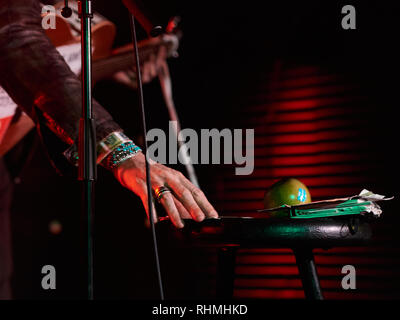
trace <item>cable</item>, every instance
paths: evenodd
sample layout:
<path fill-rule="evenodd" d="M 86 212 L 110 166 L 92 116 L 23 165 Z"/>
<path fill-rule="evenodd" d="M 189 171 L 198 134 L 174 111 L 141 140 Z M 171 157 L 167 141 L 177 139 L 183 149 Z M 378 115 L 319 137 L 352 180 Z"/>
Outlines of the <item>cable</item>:
<path fill-rule="evenodd" d="M 147 141 L 146 136 L 147 134 L 144 104 L 142 82 L 140 68 L 139 55 L 137 43 L 136 31 L 135 24 L 135 20 L 133 14 L 130 14 L 132 40 L 134 48 L 134 55 L 136 64 L 137 80 L 137 84 L 142 122 L 143 135 L 144 139 L 144 143 L 143 147 L 145 159 L 146 169 L 146 181 L 148 198 L 149 218 L 151 227 L 155 258 L 160 293 L 160 297 L 163 302 L 164 298 L 164 293 L 158 251 L 157 241 L 155 229 L 155 225 L 153 215 L 153 201 L 151 185 L 150 172 L 150 167 L 147 156 Z"/>

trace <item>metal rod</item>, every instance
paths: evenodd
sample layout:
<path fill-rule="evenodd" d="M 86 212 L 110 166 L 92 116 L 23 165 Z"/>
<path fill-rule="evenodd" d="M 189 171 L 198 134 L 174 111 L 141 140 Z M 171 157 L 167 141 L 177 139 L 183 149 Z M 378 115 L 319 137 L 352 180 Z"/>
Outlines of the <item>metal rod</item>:
<path fill-rule="evenodd" d="M 306 299 L 313 300 L 323 300 L 323 296 L 320 285 L 317 270 L 315 265 L 313 253 L 311 248 L 295 248 L 293 250 L 296 258 L 296 262 L 298 267 Z"/>
<path fill-rule="evenodd" d="M 87 219 L 87 236 L 88 274 L 88 300 L 94 300 L 93 269 L 93 227 L 95 183 L 97 172 L 95 143 L 96 145 L 95 128 L 95 122 L 93 117 L 92 102 L 92 86 L 91 63 L 91 21 L 92 15 L 91 4 L 91 0 L 85 0 L 83 1 L 78 1 L 80 20 L 81 18 L 81 49 L 82 71 L 82 113 L 80 121 L 79 134 L 79 170 L 78 179 L 83 181 L 83 213 Z"/>
<path fill-rule="evenodd" d="M 134 15 L 130 13 L 132 40 L 134 48 L 134 57 L 136 65 L 137 79 L 137 86 L 138 90 L 141 115 L 142 125 L 144 140 L 143 150 L 144 152 L 146 168 L 146 181 L 148 198 L 148 202 L 149 218 L 151 227 L 155 259 L 160 294 L 160 298 L 163 302 L 164 298 L 164 292 L 159 258 L 154 218 L 153 215 L 153 200 L 151 184 L 150 173 L 150 169 L 149 160 L 147 154 L 147 141 L 146 137 L 147 133 L 144 103 L 143 91 L 140 67 L 139 54 L 138 49 Z"/>

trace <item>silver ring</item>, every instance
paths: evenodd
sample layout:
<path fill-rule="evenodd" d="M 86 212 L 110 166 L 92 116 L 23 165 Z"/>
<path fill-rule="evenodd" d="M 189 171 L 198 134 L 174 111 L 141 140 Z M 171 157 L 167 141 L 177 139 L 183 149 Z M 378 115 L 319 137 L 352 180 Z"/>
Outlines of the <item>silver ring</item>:
<path fill-rule="evenodd" d="M 158 202 L 160 202 L 164 194 L 169 193 L 171 193 L 171 190 L 168 188 L 164 186 L 159 186 L 161 187 L 157 187 L 154 192 L 155 193 L 155 197 Z"/>

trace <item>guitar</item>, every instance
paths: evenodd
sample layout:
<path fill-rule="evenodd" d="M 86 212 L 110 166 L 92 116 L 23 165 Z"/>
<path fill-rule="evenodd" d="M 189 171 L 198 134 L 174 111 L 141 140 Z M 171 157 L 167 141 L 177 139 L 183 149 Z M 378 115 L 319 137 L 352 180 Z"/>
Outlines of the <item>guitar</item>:
<path fill-rule="evenodd" d="M 93 85 L 98 81 L 129 69 L 133 70 L 134 66 L 133 49 L 133 45 L 128 45 L 114 49 L 112 47 L 116 33 L 116 26 L 110 21 L 95 12 L 92 19 L 92 81 Z M 55 5 L 56 10 L 55 17 L 56 29 L 45 29 L 47 36 L 64 58 L 71 69 L 75 74 L 80 75 L 81 62 L 80 25 L 80 20 L 78 16 L 78 9 L 76 1 L 70 1 L 69 5 L 72 10 L 72 16 L 69 18 L 62 17 L 61 13 L 64 3 L 60 2 Z M 143 40 L 138 43 L 139 61 L 147 61 L 152 54 L 156 55 L 162 46 L 166 49 L 167 57 L 177 57 L 177 51 L 181 34 L 176 28 L 166 28 L 170 32 L 156 37 Z M 32 120 L 24 114 L 15 122 L 8 124 L 10 119 L 4 120 L 3 126 L 0 118 L 0 132 L 7 124 L 7 128 L 3 133 L 3 138 L 0 142 L 0 157 L 4 155 L 20 141 L 28 132 L 34 128 L 34 124 Z M 134 77 L 135 73 L 130 73 L 129 78 L 131 82 L 131 87 L 134 87 L 136 83 Z M 175 26 L 177 21 L 172 21 Z M 46 14 L 54 14 L 50 12 Z"/>

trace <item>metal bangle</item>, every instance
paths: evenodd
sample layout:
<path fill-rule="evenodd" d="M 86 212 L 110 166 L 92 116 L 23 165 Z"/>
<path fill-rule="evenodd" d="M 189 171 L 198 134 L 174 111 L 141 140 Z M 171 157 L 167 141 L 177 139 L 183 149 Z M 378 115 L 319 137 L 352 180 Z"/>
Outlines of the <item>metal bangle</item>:
<path fill-rule="evenodd" d="M 131 141 L 125 143 L 123 143 L 118 146 L 103 160 L 101 164 L 108 169 L 112 170 L 113 169 L 126 160 L 136 155 L 141 149 Z"/>
<path fill-rule="evenodd" d="M 134 142 L 122 132 L 117 132 L 117 131 L 109 134 L 97 144 L 96 149 L 97 153 L 97 157 L 96 161 L 98 165 L 115 149 L 119 146 L 124 143 L 130 142 Z M 78 165 L 78 159 L 79 161 L 77 146 L 75 142 L 68 149 L 63 152 L 63 154 L 67 159 L 71 163 L 76 166 Z"/>
<path fill-rule="evenodd" d="M 128 137 L 122 132 L 112 132 L 97 144 L 97 162 L 98 164 L 104 160 L 113 150 L 119 146 L 124 143 L 131 142 L 133 143 L 131 139 Z"/>

